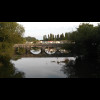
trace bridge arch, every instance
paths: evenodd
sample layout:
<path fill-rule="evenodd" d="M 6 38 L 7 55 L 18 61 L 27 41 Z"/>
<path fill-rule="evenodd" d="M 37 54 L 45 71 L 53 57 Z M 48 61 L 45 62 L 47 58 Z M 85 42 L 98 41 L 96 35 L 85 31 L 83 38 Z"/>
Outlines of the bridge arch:
<path fill-rule="evenodd" d="M 49 54 L 54 54 L 58 52 L 62 52 L 59 50 L 61 49 L 63 45 L 61 44 L 16 44 L 15 43 L 14 48 L 19 47 L 17 48 L 21 47 L 26 49 L 27 53 L 25 54 L 27 54 L 31 51 L 29 50 L 33 50 L 31 49 L 35 47 L 41 49 L 41 53 L 40 51 L 39 54 L 44 52 L 44 53 Z M 52 49 L 52 48 L 56 50 L 52 51 L 54 50 L 51 50 L 51 53 L 45 52 L 46 50 L 44 50 L 48 48 L 48 49 Z"/>

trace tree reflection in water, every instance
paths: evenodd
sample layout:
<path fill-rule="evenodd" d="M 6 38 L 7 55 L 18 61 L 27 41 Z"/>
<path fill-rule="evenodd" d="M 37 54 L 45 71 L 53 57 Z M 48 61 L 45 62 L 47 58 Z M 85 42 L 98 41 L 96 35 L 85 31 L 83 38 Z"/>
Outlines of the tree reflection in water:
<path fill-rule="evenodd" d="M 67 62 L 66 63 L 61 69 L 61 71 L 65 72 L 63 73 L 67 75 L 67 78 L 70 78 L 71 76 L 75 76 L 75 72 L 73 67 L 75 62 L 74 60 L 70 60 Z"/>
<path fill-rule="evenodd" d="M 10 61 L 6 62 L 4 64 L 2 63 L 0 63 L 0 78 L 24 78 L 24 73 L 20 71 L 19 71 L 14 67 L 14 63 L 13 65 Z"/>
<path fill-rule="evenodd" d="M 93 61 L 79 58 L 74 61 L 72 61 L 72 60 L 67 63 L 65 63 L 67 64 L 63 66 L 61 70 L 65 73 L 63 74 L 65 74 L 69 77 L 67 78 L 100 78 L 100 64 L 95 60 L 96 61 L 92 60 Z"/>

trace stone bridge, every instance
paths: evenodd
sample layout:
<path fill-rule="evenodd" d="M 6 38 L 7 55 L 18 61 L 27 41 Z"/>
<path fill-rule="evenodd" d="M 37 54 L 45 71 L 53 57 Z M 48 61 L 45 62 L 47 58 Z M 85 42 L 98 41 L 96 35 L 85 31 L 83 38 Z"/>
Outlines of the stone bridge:
<path fill-rule="evenodd" d="M 16 44 L 15 43 L 14 48 L 18 48 L 21 47 L 26 49 L 31 50 L 32 47 L 38 47 L 43 49 L 47 48 L 51 48 L 52 47 L 57 49 L 61 49 L 63 46 L 63 44 L 59 43 L 61 44 Z"/>
<path fill-rule="evenodd" d="M 56 54 L 60 54 L 62 53 L 58 51 L 63 47 L 63 44 L 59 43 L 61 44 L 16 44 L 14 45 L 15 51 L 17 47 L 17 49 L 20 48 L 24 48 L 26 50 L 26 54 L 30 54 L 30 49 L 31 51 L 32 47 L 37 47 L 41 49 L 41 54 L 45 54 L 45 49 L 48 48 L 48 49 L 51 48 L 55 48 L 56 50 Z"/>

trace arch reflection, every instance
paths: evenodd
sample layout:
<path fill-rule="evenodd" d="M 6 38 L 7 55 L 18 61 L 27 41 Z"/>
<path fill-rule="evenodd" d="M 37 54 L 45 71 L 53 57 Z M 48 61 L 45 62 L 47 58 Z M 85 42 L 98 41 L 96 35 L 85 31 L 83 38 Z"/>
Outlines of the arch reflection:
<path fill-rule="evenodd" d="M 37 47 L 31 47 L 30 53 L 31 52 L 33 54 L 40 54 L 41 52 L 41 48 Z"/>

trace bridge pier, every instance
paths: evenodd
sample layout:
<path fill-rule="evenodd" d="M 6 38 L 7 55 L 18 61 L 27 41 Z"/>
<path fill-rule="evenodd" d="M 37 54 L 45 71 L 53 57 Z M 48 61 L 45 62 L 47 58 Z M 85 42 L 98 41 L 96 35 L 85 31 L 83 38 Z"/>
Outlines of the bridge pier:
<path fill-rule="evenodd" d="M 45 48 L 41 48 L 41 54 L 47 54 L 45 52 Z"/>

